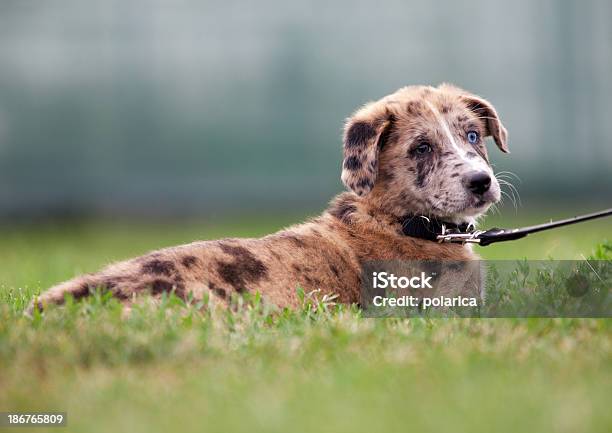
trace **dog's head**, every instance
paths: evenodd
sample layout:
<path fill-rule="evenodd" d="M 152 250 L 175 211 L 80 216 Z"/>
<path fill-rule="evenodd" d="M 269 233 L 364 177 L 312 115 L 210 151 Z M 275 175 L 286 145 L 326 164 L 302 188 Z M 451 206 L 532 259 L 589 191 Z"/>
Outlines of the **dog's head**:
<path fill-rule="evenodd" d="M 395 215 L 410 213 L 426 215 L 451 220 L 466 220 L 480 215 L 500 199 L 500 187 L 489 162 L 484 137 L 492 136 L 499 149 L 508 154 L 507 133 L 494 108 L 488 101 L 453 86 L 444 84 L 437 88 L 420 86 L 405 87 L 378 101 L 367 104 L 348 119 L 344 133 L 344 155 L 342 177 L 344 184 L 359 196 L 368 196 L 379 205 Z"/>

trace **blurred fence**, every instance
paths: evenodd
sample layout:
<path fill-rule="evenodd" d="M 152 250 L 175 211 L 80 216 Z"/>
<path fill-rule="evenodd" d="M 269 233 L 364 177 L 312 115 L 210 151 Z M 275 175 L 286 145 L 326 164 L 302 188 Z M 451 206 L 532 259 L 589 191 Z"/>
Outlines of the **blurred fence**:
<path fill-rule="evenodd" d="M 612 197 L 612 4 L 608 1 L 490 1 L 388 2 L 318 1 L 293 3 L 276 0 L 253 2 L 183 0 L 179 1 L 59 0 L 53 2 L 21 0 L 0 3 L 0 216 L 97 213 L 166 215 L 206 213 L 238 209 L 251 210 L 320 207 L 339 189 L 340 133 L 343 119 L 358 106 L 407 84 L 453 82 L 493 101 L 510 132 L 511 157 L 490 151 L 498 170 L 509 169 L 521 176 L 520 193 L 541 198 Z"/>

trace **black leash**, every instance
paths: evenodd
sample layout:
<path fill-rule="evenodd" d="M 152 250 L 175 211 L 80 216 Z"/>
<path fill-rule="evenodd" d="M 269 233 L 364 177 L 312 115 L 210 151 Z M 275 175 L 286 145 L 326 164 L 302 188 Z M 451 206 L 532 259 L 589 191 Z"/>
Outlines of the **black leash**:
<path fill-rule="evenodd" d="M 498 242 L 514 240 L 525 237 L 529 234 L 595 219 L 612 215 L 612 208 L 572 218 L 521 228 L 509 229 L 494 228 L 484 231 L 474 230 L 465 232 L 451 228 L 449 230 L 443 223 L 441 227 L 441 231 L 436 238 L 439 243 L 475 243 L 481 246 L 486 246 Z"/>

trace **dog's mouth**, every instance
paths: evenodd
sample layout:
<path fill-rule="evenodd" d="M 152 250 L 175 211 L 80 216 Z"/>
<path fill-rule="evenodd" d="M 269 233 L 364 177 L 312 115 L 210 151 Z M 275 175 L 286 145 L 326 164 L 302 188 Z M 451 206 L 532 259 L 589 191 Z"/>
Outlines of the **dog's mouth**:
<path fill-rule="evenodd" d="M 445 214 L 440 216 L 445 216 L 453 220 L 461 220 L 468 216 L 470 218 L 477 217 L 485 213 L 489 208 L 492 205 L 498 201 L 494 196 L 490 196 L 487 194 L 483 196 L 472 196 L 465 200 L 464 202 L 454 209 L 445 209 L 445 212 L 439 212 Z"/>
<path fill-rule="evenodd" d="M 451 221 L 464 221 L 466 217 L 469 218 L 477 217 L 485 213 L 494 202 L 483 198 L 480 198 L 475 200 L 470 200 L 455 208 L 434 208 L 432 214 L 437 216 L 439 218 Z"/>
<path fill-rule="evenodd" d="M 494 202 L 486 200 L 480 199 L 475 202 L 466 203 L 464 207 L 455 213 L 455 215 L 460 216 L 476 217 L 486 212 L 493 203 Z"/>
<path fill-rule="evenodd" d="M 455 221 L 462 221 L 466 218 L 471 219 L 483 215 L 491 206 L 499 201 L 501 194 L 496 182 L 493 182 L 490 189 L 482 193 L 476 193 L 464 190 L 457 192 L 457 200 L 449 199 L 442 201 L 433 200 L 426 202 L 430 205 L 429 213 L 439 218 Z"/>
<path fill-rule="evenodd" d="M 456 213 L 465 216 L 478 216 L 482 214 L 487 211 L 490 206 L 499 201 L 499 197 L 498 197 L 492 192 L 488 192 L 483 195 L 474 195 L 467 200 L 466 201 L 462 209 L 461 209 Z"/>

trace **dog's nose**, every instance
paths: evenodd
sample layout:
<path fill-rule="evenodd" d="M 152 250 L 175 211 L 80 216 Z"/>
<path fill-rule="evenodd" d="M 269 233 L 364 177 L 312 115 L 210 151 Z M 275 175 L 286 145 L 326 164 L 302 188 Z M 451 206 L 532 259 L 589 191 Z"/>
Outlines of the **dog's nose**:
<path fill-rule="evenodd" d="M 467 188 L 475 194 L 481 195 L 488 191 L 491 184 L 491 178 L 488 173 L 480 171 L 474 171 L 467 174 L 464 178 L 464 183 Z"/>

